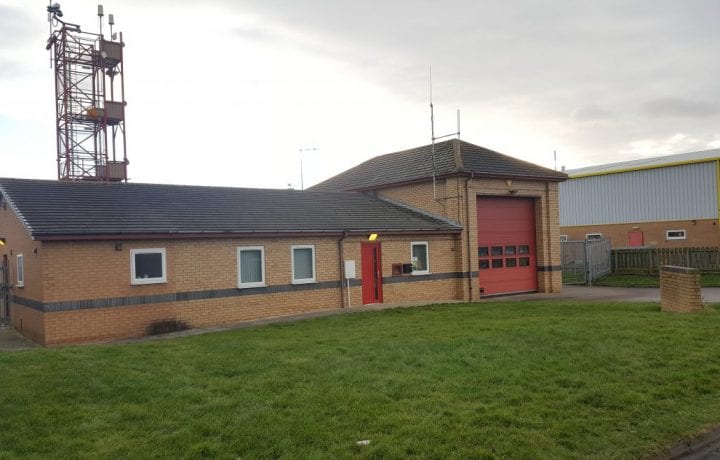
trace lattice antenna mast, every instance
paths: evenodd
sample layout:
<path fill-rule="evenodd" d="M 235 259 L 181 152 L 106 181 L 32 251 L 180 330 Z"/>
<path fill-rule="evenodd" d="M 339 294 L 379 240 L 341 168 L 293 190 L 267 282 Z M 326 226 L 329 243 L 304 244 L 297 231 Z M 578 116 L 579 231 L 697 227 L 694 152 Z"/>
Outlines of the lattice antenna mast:
<path fill-rule="evenodd" d="M 46 49 L 51 50 L 51 68 L 54 64 L 55 84 L 57 158 L 58 180 L 127 181 L 127 166 L 125 112 L 123 41 L 121 32 L 118 42 L 117 34 L 112 32 L 114 16 L 109 14 L 110 40 L 106 40 L 102 33 L 103 7 L 98 4 L 98 14 L 101 32 L 97 34 L 82 31 L 79 25 L 66 22 L 61 19 L 63 15 L 59 4 L 51 2 L 47 8 L 50 31 Z"/>
<path fill-rule="evenodd" d="M 441 139 L 453 136 L 457 136 L 458 140 L 460 137 L 460 110 L 457 108 L 457 131 L 452 133 L 440 136 L 435 136 L 434 121 L 433 90 L 432 92 L 432 68 L 430 65 L 429 70 L 430 105 L 431 136 L 431 147 L 432 169 L 433 193 L 435 201 L 437 200 L 436 181 L 436 172 L 435 149 L 435 141 Z"/>

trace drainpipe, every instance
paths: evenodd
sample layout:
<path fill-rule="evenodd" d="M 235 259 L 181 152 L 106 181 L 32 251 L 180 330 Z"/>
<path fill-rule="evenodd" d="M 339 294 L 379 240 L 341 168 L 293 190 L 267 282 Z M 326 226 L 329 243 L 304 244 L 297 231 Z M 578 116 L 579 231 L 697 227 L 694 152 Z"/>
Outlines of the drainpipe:
<path fill-rule="evenodd" d="M 472 269 L 473 268 L 470 232 L 469 210 L 470 206 L 469 183 L 474 177 L 474 173 L 471 173 L 469 177 L 465 179 L 466 215 L 466 221 L 465 230 L 467 243 L 468 267 L 468 277 L 469 301 L 472 302 L 473 292 Z"/>
<path fill-rule="evenodd" d="M 347 238 L 348 232 L 344 231 L 342 237 L 338 241 L 339 264 L 340 282 L 340 286 L 341 308 L 346 308 L 345 301 L 345 285 L 344 260 L 344 240 Z M 348 288 L 347 293 L 349 299 L 350 293 Z"/>

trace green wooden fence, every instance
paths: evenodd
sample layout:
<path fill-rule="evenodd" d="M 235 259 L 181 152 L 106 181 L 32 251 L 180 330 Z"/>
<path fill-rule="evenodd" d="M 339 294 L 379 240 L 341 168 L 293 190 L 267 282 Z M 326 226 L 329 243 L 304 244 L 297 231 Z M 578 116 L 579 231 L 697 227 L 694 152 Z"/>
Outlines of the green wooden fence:
<path fill-rule="evenodd" d="M 611 251 L 612 272 L 620 274 L 658 274 L 660 265 L 669 265 L 696 268 L 703 272 L 720 273 L 720 248 L 714 247 L 704 248 L 637 248 L 615 249 Z"/>

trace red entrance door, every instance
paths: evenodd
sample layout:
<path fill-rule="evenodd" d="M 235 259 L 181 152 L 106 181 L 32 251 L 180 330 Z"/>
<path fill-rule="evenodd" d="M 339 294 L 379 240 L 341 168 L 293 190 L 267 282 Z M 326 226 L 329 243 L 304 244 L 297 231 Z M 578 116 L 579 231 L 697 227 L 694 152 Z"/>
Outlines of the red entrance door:
<path fill-rule="evenodd" d="M 382 283 L 381 260 L 381 250 L 380 243 L 361 243 L 361 259 L 362 281 L 362 304 L 382 303 Z"/>
<path fill-rule="evenodd" d="M 629 231 L 628 234 L 628 243 L 630 247 L 640 247 L 644 245 L 644 239 L 642 231 Z"/>
<path fill-rule="evenodd" d="M 478 252 L 479 286 L 481 295 L 533 291 L 537 290 L 536 245 L 535 238 L 535 203 L 533 198 L 495 197 L 478 197 L 477 202 Z"/>

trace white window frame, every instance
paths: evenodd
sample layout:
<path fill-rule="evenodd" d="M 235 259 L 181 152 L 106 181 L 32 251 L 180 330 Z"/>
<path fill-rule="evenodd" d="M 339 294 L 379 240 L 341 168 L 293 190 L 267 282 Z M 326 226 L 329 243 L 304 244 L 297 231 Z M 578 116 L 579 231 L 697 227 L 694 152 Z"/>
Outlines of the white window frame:
<path fill-rule="evenodd" d="M 241 247 L 237 247 L 237 268 L 238 284 L 238 288 L 242 289 L 245 288 L 264 287 L 266 286 L 265 269 L 265 259 L 264 246 L 245 246 Z M 255 282 L 242 283 L 241 279 L 241 253 L 245 251 L 258 251 L 259 249 L 261 256 L 261 281 Z"/>
<path fill-rule="evenodd" d="M 601 233 L 589 233 L 585 235 L 585 240 L 598 240 L 603 238 L 603 234 Z"/>
<path fill-rule="evenodd" d="M 131 267 L 130 266 L 131 275 L 131 284 L 134 285 L 162 284 L 167 282 L 167 273 L 166 252 L 166 248 L 144 248 L 140 249 L 130 249 Z M 162 257 L 162 277 L 158 278 L 135 278 L 135 254 L 149 254 L 151 253 L 160 253 Z"/>
<path fill-rule="evenodd" d="M 567 242 L 568 240 L 568 235 L 564 234 L 561 234 L 560 237 L 560 242 Z"/>
<path fill-rule="evenodd" d="M 429 245 L 427 241 L 415 241 L 410 243 L 410 259 L 412 264 L 413 258 L 413 247 L 417 245 L 418 246 L 425 246 L 427 266 L 426 270 L 415 270 L 413 267 L 412 275 L 426 275 L 430 274 L 430 264 Z"/>
<path fill-rule="evenodd" d="M 684 229 L 675 229 L 673 230 L 666 230 L 666 240 L 686 240 L 687 238 L 687 231 Z M 684 234 L 681 236 L 670 236 L 668 235 L 672 232 L 681 232 Z"/>
<path fill-rule="evenodd" d="M 24 254 L 18 254 L 16 258 L 16 287 L 24 287 Z"/>
<path fill-rule="evenodd" d="M 291 245 L 291 262 L 292 280 L 292 284 L 304 284 L 315 283 L 317 278 L 316 269 L 316 262 L 315 245 Z M 296 249 L 312 249 L 312 271 L 313 275 L 312 278 L 296 279 L 295 272 L 294 253 Z"/>

